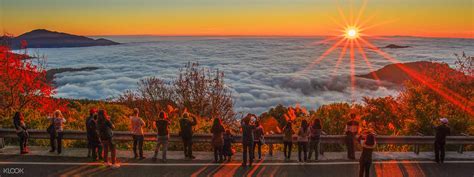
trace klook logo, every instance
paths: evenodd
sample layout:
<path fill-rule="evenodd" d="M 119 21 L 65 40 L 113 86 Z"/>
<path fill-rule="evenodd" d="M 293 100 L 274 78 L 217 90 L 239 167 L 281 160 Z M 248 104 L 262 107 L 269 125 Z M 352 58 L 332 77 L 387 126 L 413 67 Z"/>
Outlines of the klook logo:
<path fill-rule="evenodd" d="M 24 168 L 3 168 L 3 171 L 2 169 L 3 174 L 15 175 L 18 174 L 24 174 Z"/>

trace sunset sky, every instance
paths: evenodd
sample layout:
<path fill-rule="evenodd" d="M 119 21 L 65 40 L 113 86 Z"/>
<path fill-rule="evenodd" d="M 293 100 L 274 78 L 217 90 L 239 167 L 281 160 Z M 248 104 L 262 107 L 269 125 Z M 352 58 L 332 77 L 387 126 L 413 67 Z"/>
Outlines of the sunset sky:
<path fill-rule="evenodd" d="M 1 0 L 0 9 L 1 30 L 5 33 L 17 35 L 40 28 L 83 35 L 228 35 L 259 35 L 266 36 L 270 35 L 293 36 L 326 35 L 333 35 L 338 33 L 339 26 L 330 19 L 335 19 L 342 23 L 342 19 L 338 12 L 338 5 L 349 16 L 352 3 L 355 15 L 362 4 L 362 0 L 341 0 L 337 1 L 325 0 L 132 0 L 14 0 Z M 442 37 L 466 37 L 473 38 L 474 24 L 474 6 L 472 0 L 369 0 L 361 22 L 373 15 L 374 17 L 368 25 L 382 24 L 366 32 L 372 35 L 400 35 Z"/>

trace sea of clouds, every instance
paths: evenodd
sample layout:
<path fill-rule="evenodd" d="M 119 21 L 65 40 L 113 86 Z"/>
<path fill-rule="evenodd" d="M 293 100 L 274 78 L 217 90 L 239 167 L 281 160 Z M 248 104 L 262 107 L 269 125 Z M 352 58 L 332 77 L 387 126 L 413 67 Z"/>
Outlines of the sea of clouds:
<path fill-rule="evenodd" d="M 324 38 L 237 38 L 215 37 L 173 37 L 124 36 L 120 37 L 106 37 L 124 44 L 113 46 L 109 46 L 74 48 L 32 49 L 48 57 L 48 68 L 65 68 L 98 67 L 98 70 L 90 71 L 61 73 L 56 75 L 55 82 L 57 86 L 57 97 L 74 98 L 103 99 L 114 97 L 126 90 L 135 88 L 138 81 L 151 76 L 156 76 L 169 82 L 176 78 L 180 69 L 188 62 L 198 62 L 203 66 L 224 71 L 227 85 L 233 91 L 236 112 L 244 112 L 261 113 L 278 104 L 289 105 L 299 104 L 312 110 L 326 103 L 360 101 L 363 96 L 377 97 L 391 95 L 397 95 L 398 89 L 385 82 L 381 87 L 373 80 L 357 78 L 355 92 L 352 93 L 350 77 L 350 64 L 347 54 L 336 71 L 335 66 L 340 49 L 336 50 L 324 60 L 310 69 L 303 72 L 304 68 L 321 55 L 333 43 L 323 44 L 316 44 Z M 441 61 L 454 64 L 454 53 L 460 53 L 464 51 L 472 55 L 474 51 L 474 40 L 466 39 L 438 39 L 398 37 L 389 40 L 373 41 L 377 46 L 384 46 L 389 44 L 408 45 L 412 47 L 401 49 L 383 49 L 388 53 L 402 62 L 426 60 Z M 356 74 L 364 74 L 392 63 L 365 48 L 373 68 L 368 68 L 362 58 L 356 55 L 355 66 Z"/>

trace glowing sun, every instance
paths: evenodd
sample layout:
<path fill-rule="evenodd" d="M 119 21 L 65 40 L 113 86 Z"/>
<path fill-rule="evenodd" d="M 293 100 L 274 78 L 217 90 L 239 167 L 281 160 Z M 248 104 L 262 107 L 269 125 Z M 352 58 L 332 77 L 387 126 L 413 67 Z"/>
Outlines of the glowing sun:
<path fill-rule="evenodd" d="M 347 28 L 345 33 L 345 37 L 349 39 L 354 39 L 358 38 L 359 34 L 358 29 L 353 27 L 348 27 L 350 28 Z"/>

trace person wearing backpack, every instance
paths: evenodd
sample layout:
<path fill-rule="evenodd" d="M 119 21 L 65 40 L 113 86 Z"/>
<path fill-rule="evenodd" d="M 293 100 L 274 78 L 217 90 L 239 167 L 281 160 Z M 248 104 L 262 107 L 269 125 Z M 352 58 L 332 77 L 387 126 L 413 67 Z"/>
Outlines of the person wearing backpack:
<path fill-rule="evenodd" d="M 359 161 L 360 166 L 359 171 L 359 177 L 363 177 L 365 174 L 365 177 L 369 177 L 370 175 L 370 170 L 373 158 L 372 160 L 372 157 L 373 151 L 376 145 L 375 133 L 373 131 L 369 130 L 370 131 L 366 132 L 365 140 L 361 142 L 362 148 L 363 148 Z"/>
<path fill-rule="evenodd" d="M 284 149 L 285 160 L 288 161 L 291 159 L 292 144 L 293 140 L 293 136 L 295 132 L 293 128 L 292 127 L 292 123 L 291 121 L 287 121 L 287 124 L 284 126 L 283 131 L 284 135 L 283 136 L 283 142 L 284 146 L 283 151 Z"/>
<path fill-rule="evenodd" d="M 139 116 L 139 110 L 138 108 L 134 108 L 132 117 L 131 115 L 130 117 L 131 125 L 133 136 L 133 148 L 134 158 L 146 159 L 145 158 L 143 154 L 143 146 L 144 138 L 143 127 L 146 125 L 144 121 Z M 138 153 L 136 152 L 139 151 Z"/>
<path fill-rule="evenodd" d="M 315 160 L 317 161 L 319 156 L 320 144 L 320 138 L 322 130 L 321 120 L 317 118 L 315 118 L 311 126 L 309 127 L 310 133 L 310 143 L 309 148 L 310 146 L 309 153 L 309 158 L 307 159 L 311 160 L 313 151 L 315 152 Z"/>
<path fill-rule="evenodd" d="M 113 129 L 115 129 L 115 127 L 110 118 L 107 114 L 106 110 L 102 109 L 98 111 L 98 122 L 100 137 L 104 147 L 104 165 L 108 166 L 112 166 L 112 168 L 119 168 L 120 166 L 121 165 L 116 162 L 116 149 L 115 144 L 113 141 Z M 110 152 L 111 156 L 111 162 L 113 163 L 109 163 L 108 158 L 108 152 Z"/>
<path fill-rule="evenodd" d="M 48 118 L 51 123 L 50 127 L 48 128 L 48 132 L 50 135 L 50 142 L 51 148 L 50 152 L 54 152 L 56 149 L 57 146 L 57 153 L 60 154 L 61 154 L 62 150 L 62 140 L 63 134 L 64 124 L 66 121 L 66 120 L 63 116 L 60 110 L 56 110 L 53 114 L 53 117 L 50 117 Z"/>
<path fill-rule="evenodd" d="M 25 123 L 23 114 L 20 112 L 16 112 L 14 115 L 13 119 L 13 123 L 18 137 L 19 138 L 20 154 L 27 154 L 29 151 L 27 145 L 29 135 L 26 124 Z"/>
<path fill-rule="evenodd" d="M 166 113 L 162 111 L 159 113 L 159 117 L 158 119 L 155 123 L 155 125 L 157 129 L 157 144 L 154 153 L 153 160 L 156 160 L 161 146 L 163 152 L 161 161 L 164 162 L 166 162 L 167 158 L 166 154 L 167 154 L 168 145 L 169 137 L 169 129 L 170 121 L 169 121 Z"/>
<path fill-rule="evenodd" d="M 257 152 L 258 150 L 258 156 L 259 160 L 261 160 L 262 152 L 261 147 L 263 143 L 264 145 L 264 131 L 263 126 L 260 125 L 259 121 L 255 121 L 256 130 L 255 128 L 254 133 L 254 141 L 253 148 L 252 152 L 255 153 L 255 149 L 258 145 Z M 255 157 L 255 155 L 252 156 Z"/>
<path fill-rule="evenodd" d="M 185 157 L 185 159 L 195 159 L 195 156 L 192 155 L 192 149 L 193 141 L 192 143 L 193 130 L 193 126 L 197 125 L 197 120 L 195 116 L 191 116 L 192 118 L 192 122 L 189 118 L 189 113 L 185 112 L 182 117 L 179 121 L 180 127 L 180 133 L 179 133 L 182 139 L 184 148 L 183 149 Z"/>

